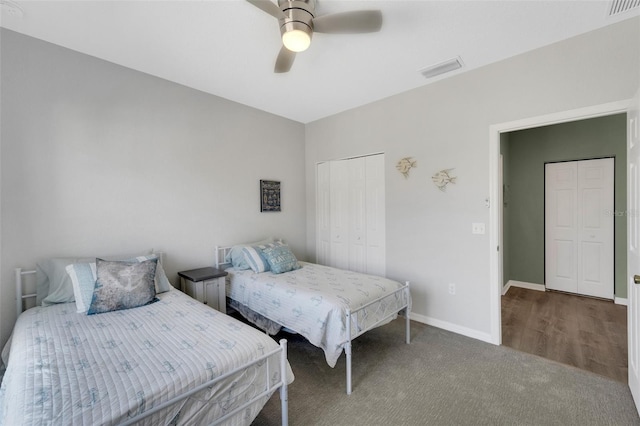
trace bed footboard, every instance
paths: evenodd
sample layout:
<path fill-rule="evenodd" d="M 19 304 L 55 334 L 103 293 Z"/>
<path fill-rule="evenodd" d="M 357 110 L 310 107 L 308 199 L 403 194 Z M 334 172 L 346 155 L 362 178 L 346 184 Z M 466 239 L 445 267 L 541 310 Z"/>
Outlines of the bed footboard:
<path fill-rule="evenodd" d="M 405 318 L 405 340 L 406 344 L 410 344 L 410 300 L 409 283 L 408 280 L 404 285 L 393 292 L 382 296 L 368 303 L 353 311 L 347 310 L 345 316 L 345 324 L 347 324 L 347 339 L 344 343 L 344 347 L 346 358 L 346 390 L 347 394 L 352 394 L 352 340 L 372 329 L 386 322 L 391 318 L 401 312 L 402 312 Z M 383 310 L 383 315 L 379 320 L 374 323 L 368 324 L 363 319 L 365 310 L 378 302 L 377 311 Z M 387 304 L 379 303 L 386 299 L 392 299 L 391 301 L 396 303 Z"/>
<path fill-rule="evenodd" d="M 124 422 L 120 426 L 125 426 L 134 424 L 193 395 L 214 385 L 218 382 L 236 374 L 254 365 L 258 365 L 272 356 L 279 354 L 280 376 L 280 381 L 274 384 L 270 384 L 271 371 L 268 367 L 265 371 L 266 381 L 266 386 L 264 390 L 255 396 L 224 416 L 215 420 L 211 425 L 217 425 L 222 423 L 261 399 L 272 394 L 274 391 L 279 389 L 281 402 L 281 425 L 288 426 L 288 389 L 286 369 L 287 361 L 287 343 L 286 339 L 281 339 L 279 348 L 272 351 L 244 365 L 213 379 L 174 398 Z"/>

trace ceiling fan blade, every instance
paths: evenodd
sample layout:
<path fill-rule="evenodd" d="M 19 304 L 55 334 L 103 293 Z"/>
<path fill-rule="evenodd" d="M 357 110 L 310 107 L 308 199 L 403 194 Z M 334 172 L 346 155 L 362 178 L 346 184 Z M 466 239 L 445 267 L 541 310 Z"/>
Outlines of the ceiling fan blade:
<path fill-rule="evenodd" d="M 376 32 L 379 31 L 382 25 L 382 13 L 378 10 L 365 10 L 363 11 L 354 11 L 325 15 L 313 19 L 314 32 L 325 33 L 333 33 L 346 34 Z"/>
<path fill-rule="evenodd" d="M 274 71 L 276 73 L 284 73 L 288 72 L 291 68 L 295 58 L 296 53 L 289 50 L 283 46 L 280 51 L 276 60 Z"/>
<path fill-rule="evenodd" d="M 279 19 L 284 19 L 286 16 L 282 11 L 276 4 L 269 0 L 247 0 L 248 2 L 262 10 L 267 13 Z"/>

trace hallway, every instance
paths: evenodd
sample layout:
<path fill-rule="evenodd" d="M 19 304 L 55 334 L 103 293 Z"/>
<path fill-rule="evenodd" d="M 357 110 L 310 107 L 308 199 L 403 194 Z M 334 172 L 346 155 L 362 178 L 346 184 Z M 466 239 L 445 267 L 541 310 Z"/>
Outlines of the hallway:
<path fill-rule="evenodd" d="M 506 295 L 502 296 L 502 335 L 503 345 L 525 352 L 537 355 L 627 383 L 627 307 L 609 301 L 549 291 L 545 292 L 515 287 L 511 287 Z"/>

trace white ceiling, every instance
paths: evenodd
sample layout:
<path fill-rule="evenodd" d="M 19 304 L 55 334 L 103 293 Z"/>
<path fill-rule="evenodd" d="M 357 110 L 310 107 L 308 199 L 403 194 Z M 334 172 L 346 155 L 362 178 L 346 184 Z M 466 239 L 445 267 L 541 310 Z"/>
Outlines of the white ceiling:
<path fill-rule="evenodd" d="M 460 55 L 465 68 L 446 75 L 451 76 L 638 15 L 640 8 L 613 17 L 609 16 L 610 0 L 536 1 L 418 1 L 390 0 L 384 1 L 318 0 L 317 15 L 360 9 L 382 9 L 384 22 L 380 33 L 357 35 L 315 34 L 310 49 L 298 55 L 291 71 L 285 74 L 273 74 L 273 66 L 281 44 L 277 20 L 243 0 L 189 1 L 29 1 L 11 0 L 23 11 L 22 15 L 10 13 L 6 0 L 0 0 L 3 5 L 0 26 L 281 116 L 305 123 L 424 85 L 445 77 L 426 80 L 418 70 Z"/>

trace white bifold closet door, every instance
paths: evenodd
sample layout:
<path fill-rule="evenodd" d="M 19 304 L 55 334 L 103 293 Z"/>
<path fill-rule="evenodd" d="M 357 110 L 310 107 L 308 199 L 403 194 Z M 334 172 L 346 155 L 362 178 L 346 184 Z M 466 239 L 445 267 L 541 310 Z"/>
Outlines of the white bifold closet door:
<path fill-rule="evenodd" d="M 610 299 L 614 298 L 614 158 L 545 164 L 545 284 L 548 289 L 563 291 Z"/>
<path fill-rule="evenodd" d="M 384 276 L 386 272 L 385 259 L 385 201 L 384 178 L 384 154 L 321 163 L 317 165 L 317 262 L 323 264 L 343 269 Z"/>

